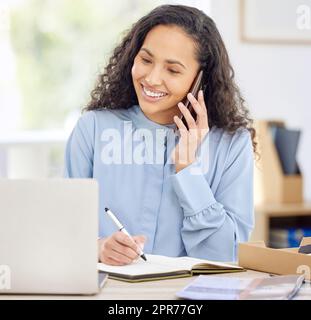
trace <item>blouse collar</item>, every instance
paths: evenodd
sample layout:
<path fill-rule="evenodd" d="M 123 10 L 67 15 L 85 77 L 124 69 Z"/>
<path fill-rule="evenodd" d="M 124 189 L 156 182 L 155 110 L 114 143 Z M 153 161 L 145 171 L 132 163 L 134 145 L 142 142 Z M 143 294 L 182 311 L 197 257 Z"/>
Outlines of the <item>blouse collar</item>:
<path fill-rule="evenodd" d="M 165 125 L 159 124 L 149 119 L 143 112 L 140 106 L 139 105 L 135 105 L 131 108 L 132 112 L 134 125 L 138 128 L 155 129 L 161 129 L 167 131 L 169 131 L 173 129 L 176 129 L 176 124 L 174 123 Z"/>

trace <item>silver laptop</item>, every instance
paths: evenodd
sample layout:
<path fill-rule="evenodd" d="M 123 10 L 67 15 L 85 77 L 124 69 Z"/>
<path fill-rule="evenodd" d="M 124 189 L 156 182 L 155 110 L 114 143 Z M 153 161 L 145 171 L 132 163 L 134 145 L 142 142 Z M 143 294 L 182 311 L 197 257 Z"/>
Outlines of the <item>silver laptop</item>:
<path fill-rule="evenodd" d="M 91 179 L 53 179 L 31 180 L 16 180 L 0 179 L 0 293 L 43 294 L 94 294 L 98 292 L 97 251 L 98 219 L 98 186 L 96 181 Z"/>

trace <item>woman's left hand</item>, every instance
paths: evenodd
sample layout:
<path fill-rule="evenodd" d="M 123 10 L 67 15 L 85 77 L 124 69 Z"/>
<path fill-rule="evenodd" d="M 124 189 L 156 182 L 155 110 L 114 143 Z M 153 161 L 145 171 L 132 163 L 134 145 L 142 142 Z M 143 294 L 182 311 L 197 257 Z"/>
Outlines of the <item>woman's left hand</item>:
<path fill-rule="evenodd" d="M 184 116 L 186 120 L 189 130 L 187 128 L 182 121 L 178 116 L 174 116 L 174 120 L 180 132 L 180 139 L 178 144 L 173 151 L 172 157 L 175 163 L 176 173 L 193 163 L 196 159 L 196 152 L 198 147 L 205 137 L 209 130 L 207 109 L 204 100 L 203 90 L 200 90 L 198 96 L 198 100 L 189 92 L 187 96 L 197 115 L 197 119 L 195 121 L 190 112 L 184 105 L 182 102 L 178 103 L 178 107 Z"/>

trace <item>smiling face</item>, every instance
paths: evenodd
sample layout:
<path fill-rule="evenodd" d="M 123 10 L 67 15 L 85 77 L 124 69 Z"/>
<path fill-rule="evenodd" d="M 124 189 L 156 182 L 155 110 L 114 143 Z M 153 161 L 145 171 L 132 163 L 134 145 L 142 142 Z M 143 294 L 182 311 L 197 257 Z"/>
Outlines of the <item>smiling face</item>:
<path fill-rule="evenodd" d="M 134 60 L 132 71 L 132 79 L 140 107 L 146 116 L 153 121 L 162 124 L 174 123 L 173 116 L 181 114 L 177 105 L 186 95 L 199 70 L 199 64 L 195 57 L 195 45 L 193 41 L 181 28 L 174 26 L 159 25 L 150 30 L 146 37 L 144 42 Z"/>

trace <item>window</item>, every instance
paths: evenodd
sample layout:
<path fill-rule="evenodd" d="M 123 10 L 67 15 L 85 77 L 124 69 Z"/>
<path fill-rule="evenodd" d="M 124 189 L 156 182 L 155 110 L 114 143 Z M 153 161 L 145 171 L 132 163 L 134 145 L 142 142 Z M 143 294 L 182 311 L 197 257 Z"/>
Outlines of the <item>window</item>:
<path fill-rule="evenodd" d="M 129 28 L 131 24 L 144 14 L 156 6 L 166 1 L 131 0 L 123 1 L 93 0 L 16 0 L 2 2 L 0 9 L 2 18 L 1 31 L 0 43 L 2 48 L 0 67 L 2 71 L 0 76 L 1 124 L 2 128 L 17 129 L 40 129 L 63 128 L 71 114 L 80 113 L 81 108 L 87 103 L 91 89 L 94 87 L 98 72 L 102 71 L 115 45 L 121 40 L 123 31 Z"/>

